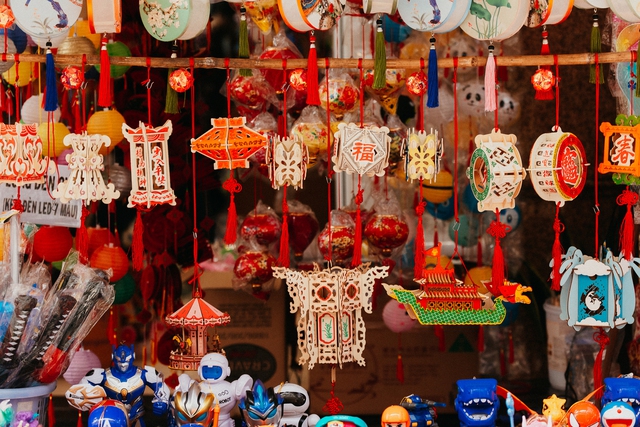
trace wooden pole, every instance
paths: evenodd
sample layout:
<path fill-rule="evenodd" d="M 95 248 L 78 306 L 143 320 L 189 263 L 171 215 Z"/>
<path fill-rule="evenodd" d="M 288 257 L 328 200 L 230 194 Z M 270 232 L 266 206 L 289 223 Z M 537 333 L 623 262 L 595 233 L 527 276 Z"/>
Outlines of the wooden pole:
<path fill-rule="evenodd" d="M 506 66 L 510 67 L 554 65 L 554 55 L 531 55 L 527 56 L 499 56 L 495 58 L 498 66 Z M 273 59 L 262 60 L 253 59 L 231 58 L 229 62 L 229 69 L 283 69 L 283 60 Z M 559 65 L 582 65 L 595 64 L 595 53 L 577 53 L 575 54 L 563 54 L 557 55 Z M 150 58 L 150 65 L 154 68 L 189 68 L 189 58 L 157 58 Z M 632 51 L 624 52 L 606 52 L 598 54 L 598 61 L 602 64 L 626 62 L 632 62 Z M 203 57 L 194 59 L 195 68 L 225 69 L 225 58 Z M 398 59 L 388 58 L 387 63 L 387 68 L 394 69 L 420 69 L 420 59 Z M 146 57 L 110 57 L 111 65 L 147 66 Z M 331 68 L 341 69 L 358 68 L 358 59 L 329 58 L 329 64 Z M 484 66 L 486 62 L 486 57 L 458 57 L 458 68 L 466 68 Z M 55 62 L 57 66 L 82 65 L 82 55 L 55 55 Z M 285 69 L 307 68 L 307 59 L 287 59 Z M 19 54 L 19 60 L 23 62 L 45 62 L 45 55 L 29 54 Z M 439 68 L 453 68 L 453 58 L 439 58 L 438 63 Z M 87 64 L 94 65 L 100 63 L 100 57 L 96 55 L 87 55 Z M 366 69 L 373 69 L 374 59 L 363 59 L 362 66 Z M 318 58 L 318 68 L 325 68 L 325 58 Z M 7 54 L 5 58 L 9 61 L 14 60 L 14 54 Z M 425 67 L 428 62 L 425 58 Z"/>

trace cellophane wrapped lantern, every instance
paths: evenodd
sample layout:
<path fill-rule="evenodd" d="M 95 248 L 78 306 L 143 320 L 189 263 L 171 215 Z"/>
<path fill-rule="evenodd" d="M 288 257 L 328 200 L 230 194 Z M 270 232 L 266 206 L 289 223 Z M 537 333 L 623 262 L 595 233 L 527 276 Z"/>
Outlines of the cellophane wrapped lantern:
<path fill-rule="evenodd" d="M 395 197 L 391 196 L 387 198 L 383 197 L 376 205 L 376 212 L 371 216 L 366 225 L 364 230 L 364 234 L 370 245 L 374 247 L 382 256 L 387 257 L 391 256 L 393 250 L 405 244 L 407 240 L 409 232 L 407 223 L 403 218 L 403 214 L 400 205 Z"/>
<path fill-rule="evenodd" d="M 291 131 L 291 136 L 296 136 L 307 145 L 309 157 L 309 168 L 313 167 L 319 160 L 326 159 L 328 137 L 333 145 L 334 132 L 337 128 L 332 125 L 332 129 L 328 133 L 326 114 L 320 110 L 317 106 L 308 106 L 302 110 L 299 118 L 293 125 Z"/>
<path fill-rule="evenodd" d="M 302 260 L 304 252 L 317 235 L 319 228 L 319 224 L 314 213 L 309 206 L 302 203 L 296 200 L 287 201 L 289 212 L 287 216 L 288 226 L 293 232 L 289 233 L 289 239 L 290 247 L 294 254 L 294 258 L 298 261 Z"/>
<path fill-rule="evenodd" d="M 232 284 L 235 290 L 241 289 L 258 298 L 266 300 L 273 286 L 273 273 L 272 268 L 276 266 L 277 262 L 275 257 L 270 254 L 264 247 L 257 243 L 256 238 L 251 238 L 248 243 L 244 246 L 244 250 L 237 259 L 234 266 L 234 276 L 232 280 Z"/>
<path fill-rule="evenodd" d="M 335 265 L 345 266 L 353 255 L 355 239 L 355 223 L 349 214 L 340 210 L 332 210 L 330 222 L 327 224 L 318 237 L 318 246 L 325 259 L 332 261 Z"/>
<path fill-rule="evenodd" d="M 244 219 L 240 227 L 240 231 L 241 237 L 247 241 L 254 238 L 258 244 L 267 247 L 278 240 L 281 232 L 281 222 L 274 210 L 265 204 L 259 201 L 254 209 Z"/>
<path fill-rule="evenodd" d="M 332 73 L 328 83 L 322 82 L 319 86 L 319 96 L 321 105 L 326 111 L 327 107 L 339 120 L 347 113 L 354 110 L 358 104 L 360 96 L 359 90 L 354 83 L 350 76 L 344 71 L 339 73 Z"/>

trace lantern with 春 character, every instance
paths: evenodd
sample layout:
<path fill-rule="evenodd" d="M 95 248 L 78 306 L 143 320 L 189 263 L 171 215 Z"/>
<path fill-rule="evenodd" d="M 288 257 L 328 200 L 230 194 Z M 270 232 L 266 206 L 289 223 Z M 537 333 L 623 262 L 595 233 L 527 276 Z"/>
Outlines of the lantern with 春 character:
<path fill-rule="evenodd" d="M 614 181 L 621 183 L 630 183 L 638 181 L 640 176 L 640 145 L 638 141 L 640 137 L 640 117 L 619 115 L 616 119 L 615 125 L 605 122 L 600 125 L 600 130 L 604 135 L 605 139 L 604 144 L 604 156 L 603 161 L 598 167 L 599 173 L 614 173 Z"/>

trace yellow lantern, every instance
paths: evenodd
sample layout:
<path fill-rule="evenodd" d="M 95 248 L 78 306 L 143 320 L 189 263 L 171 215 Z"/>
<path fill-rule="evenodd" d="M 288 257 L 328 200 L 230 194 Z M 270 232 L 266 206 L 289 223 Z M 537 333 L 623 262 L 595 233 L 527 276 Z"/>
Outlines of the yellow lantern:
<path fill-rule="evenodd" d="M 453 176 L 449 171 L 441 170 L 435 177 L 434 181 L 423 180 L 422 184 L 423 190 L 423 197 L 428 201 L 435 204 L 439 204 L 444 202 L 451 198 L 453 194 Z"/>
<path fill-rule="evenodd" d="M 108 136 L 111 141 L 110 147 L 104 147 L 100 150 L 100 154 L 107 155 L 111 149 L 120 143 L 124 138 L 122 130 L 122 126 L 125 122 L 124 118 L 116 109 L 108 109 L 96 112 L 91 116 L 87 122 L 87 134 L 99 134 Z"/>
<path fill-rule="evenodd" d="M 89 20 L 78 19 L 72 30 L 71 29 L 70 34 L 74 34 L 75 29 L 75 35 L 88 38 L 92 43 L 94 45 L 94 49 L 99 49 L 101 42 L 101 34 L 92 34 L 90 29 Z"/>
<path fill-rule="evenodd" d="M 67 147 L 63 143 L 64 137 L 70 133 L 70 132 L 64 123 L 61 122 L 51 123 L 44 122 L 38 126 L 38 134 L 42 141 L 42 152 L 43 156 L 55 157 L 56 159 Z"/>
<path fill-rule="evenodd" d="M 36 67 L 37 63 L 31 62 L 23 62 L 18 63 L 18 86 L 23 87 L 30 83 L 32 80 L 36 79 L 38 74 Z M 16 83 L 16 63 L 10 69 L 2 73 L 3 79 L 10 85 L 14 86 Z"/>

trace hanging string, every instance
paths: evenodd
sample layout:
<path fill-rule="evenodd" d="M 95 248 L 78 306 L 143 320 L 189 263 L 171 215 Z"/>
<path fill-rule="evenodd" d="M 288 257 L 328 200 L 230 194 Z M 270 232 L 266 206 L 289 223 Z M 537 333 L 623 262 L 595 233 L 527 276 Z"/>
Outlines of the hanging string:
<path fill-rule="evenodd" d="M 556 202 L 556 206 L 555 217 L 553 226 L 554 234 L 554 242 L 552 248 L 552 254 L 553 266 L 551 276 L 552 282 L 551 289 L 557 292 L 559 292 L 561 288 L 560 283 L 560 267 L 562 260 L 562 255 L 563 249 L 560 240 L 560 235 L 564 230 L 564 226 L 559 218 L 560 202 Z"/>
<path fill-rule="evenodd" d="M 424 245 L 424 239 L 423 216 L 426 205 L 426 203 L 423 199 L 422 191 L 423 189 L 423 179 L 421 175 L 419 179 L 419 199 L 415 207 L 415 211 L 417 218 L 416 235 L 414 245 L 414 278 L 419 279 L 423 277 L 423 270 L 425 262 Z"/>
<path fill-rule="evenodd" d="M 288 186 L 285 182 L 283 188 L 282 215 L 282 227 L 280 239 L 280 248 L 278 260 L 278 265 L 282 267 L 289 267 L 290 263 L 289 246 L 288 208 L 287 193 Z M 284 95 L 283 98 L 283 115 L 282 137 L 286 139 L 288 130 L 287 121 L 287 99 L 288 79 L 286 69 L 287 61 L 285 57 L 282 61 L 283 69 L 283 81 L 282 90 Z"/>
<path fill-rule="evenodd" d="M 360 75 L 359 100 L 360 125 L 360 128 L 364 128 L 364 72 L 362 64 L 362 58 L 358 58 L 358 66 Z"/>
<path fill-rule="evenodd" d="M 331 197 L 332 177 L 334 173 L 331 162 L 332 149 L 331 144 L 331 115 L 329 105 L 330 105 L 329 90 L 326 90 L 326 98 L 327 130 L 327 173 L 328 213 L 329 234 L 329 238 L 327 261 L 331 262 L 332 258 L 332 244 L 333 240 L 332 238 L 331 213 L 332 206 Z M 329 88 L 329 78 L 330 62 L 328 56 L 325 60 L 325 83 L 327 88 Z"/>
<path fill-rule="evenodd" d="M 336 374 L 336 366 L 332 364 L 331 371 L 331 389 L 330 393 L 331 397 L 325 404 L 322 409 L 323 411 L 328 413 L 332 415 L 335 415 L 342 411 L 344 407 L 343 404 L 338 397 L 335 396 Z"/>
<path fill-rule="evenodd" d="M 196 195 L 197 185 L 196 161 L 195 152 L 192 152 L 192 156 L 191 160 L 192 164 L 192 200 L 193 222 L 193 246 L 194 268 L 194 274 L 192 288 L 193 296 L 201 296 L 201 291 L 199 279 L 200 271 L 198 261 L 198 240 L 197 217 L 197 212 L 196 205 L 197 199 Z M 190 88 L 191 128 L 191 138 L 195 139 L 196 135 L 195 122 L 195 78 L 194 83 Z M 194 57 L 189 57 L 191 75 L 195 77 Z"/>
<path fill-rule="evenodd" d="M 595 234 L 595 248 L 594 257 L 598 259 L 599 237 L 599 220 L 600 210 L 599 199 L 598 176 L 597 168 L 599 163 L 599 106 L 600 84 L 600 79 L 599 75 L 600 71 L 598 53 L 595 53 L 595 111 L 595 154 L 594 171 L 595 169 L 594 178 L 594 193 L 595 203 L 594 207 L 595 217 L 595 224 L 594 228 Z"/>
<path fill-rule="evenodd" d="M 151 108 L 151 88 L 153 84 L 151 81 L 151 57 L 146 57 L 147 76 L 146 80 L 141 83 L 146 86 L 147 94 L 147 99 L 148 121 L 148 125 L 152 127 Z"/>
<path fill-rule="evenodd" d="M 15 100 L 15 121 L 17 124 L 20 120 L 20 98 L 19 75 L 19 64 L 20 62 L 18 53 L 14 55 L 15 67 L 15 74 L 16 74 L 14 87 L 15 86 L 14 92 Z"/>
<path fill-rule="evenodd" d="M 230 194 L 230 201 L 228 211 L 226 229 L 225 235 L 223 239 L 226 245 L 233 245 L 237 239 L 237 215 L 235 201 L 235 193 L 241 192 L 242 186 L 234 177 L 234 171 L 232 168 L 230 176 L 223 184 L 223 189 L 227 190 Z M 230 75 L 229 58 L 225 58 L 224 64 L 225 64 L 227 78 L 226 82 L 227 100 L 227 118 L 231 119 L 231 105 L 230 80 Z M 192 116 L 192 128 L 195 128 L 195 117 Z M 192 100 L 193 105 L 192 114 L 194 114 L 195 102 L 193 97 Z M 192 60 L 190 57 L 190 64 Z"/>
<path fill-rule="evenodd" d="M 453 61 L 454 66 L 453 69 L 453 92 L 454 114 L 453 120 L 454 130 L 454 171 L 453 175 L 454 185 L 454 254 L 458 254 L 458 240 L 459 222 L 458 199 L 459 195 L 458 182 L 458 154 L 459 142 L 458 111 L 457 88 L 458 58 L 454 56 Z"/>
<path fill-rule="evenodd" d="M 559 119 L 560 97 L 560 86 L 559 88 L 560 79 L 559 75 L 558 54 L 553 54 L 555 69 L 555 85 L 556 93 L 555 102 L 556 112 L 555 110 L 556 116 L 556 121 L 555 130 L 559 130 Z"/>
<path fill-rule="evenodd" d="M 425 103 L 424 98 L 424 93 L 421 93 L 420 98 L 418 110 L 419 117 L 418 130 L 424 130 L 424 107 Z M 424 65 L 424 58 L 420 57 L 420 69 L 423 73 Z"/>
<path fill-rule="evenodd" d="M 634 98 L 634 94 L 636 90 L 637 82 L 637 75 L 634 70 L 635 63 L 637 59 L 637 51 L 630 51 L 631 55 L 631 61 L 629 65 L 630 73 L 630 79 L 628 83 L 629 93 L 630 91 L 629 97 L 630 103 L 629 101 L 630 107 L 630 115 L 634 115 L 634 104 L 633 100 Z"/>
<path fill-rule="evenodd" d="M 227 117 L 231 119 L 231 100 L 230 79 L 230 75 L 229 58 L 225 58 L 224 62 L 224 66 L 226 70 L 226 83 L 227 113 Z"/>

